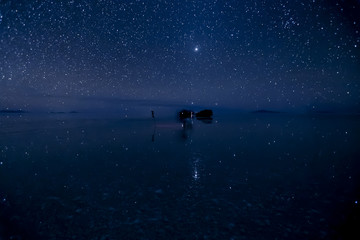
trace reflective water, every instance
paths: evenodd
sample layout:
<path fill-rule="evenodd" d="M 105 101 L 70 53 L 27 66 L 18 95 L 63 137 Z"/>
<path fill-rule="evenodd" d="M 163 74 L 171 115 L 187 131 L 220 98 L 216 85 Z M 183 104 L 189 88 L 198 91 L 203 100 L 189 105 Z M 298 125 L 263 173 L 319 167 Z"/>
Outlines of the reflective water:
<path fill-rule="evenodd" d="M 182 123 L 172 119 L 96 119 L 68 116 L 35 118 L 28 116 L 0 116 L 0 239 L 345 239 L 353 234 L 359 224 L 359 200 L 360 132 L 359 117 L 343 116 L 312 116 L 281 114 L 241 114 L 234 116 L 217 116 L 211 121 L 187 121 Z"/>

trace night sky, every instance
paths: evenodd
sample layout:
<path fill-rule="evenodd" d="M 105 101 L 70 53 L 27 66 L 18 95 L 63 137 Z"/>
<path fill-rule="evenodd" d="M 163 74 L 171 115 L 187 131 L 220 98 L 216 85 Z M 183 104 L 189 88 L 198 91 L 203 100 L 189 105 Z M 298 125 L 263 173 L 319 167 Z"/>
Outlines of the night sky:
<path fill-rule="evenodd" d="M 49 0 L 0 0 L 0 109 L 16 109 L 77 110 L 101 101 L 104 106 L 123 101 L 149 103 L 187 105 L 214 107 L 229 107 L 241 109 L 264 109 L 290 111 L 360 111 L 360 1 L 310 0 L 268 0 L 256 1 L 188 0 L 126 1 L 104 0 L 100 1 L 84 0 L 61 1 Z"/>

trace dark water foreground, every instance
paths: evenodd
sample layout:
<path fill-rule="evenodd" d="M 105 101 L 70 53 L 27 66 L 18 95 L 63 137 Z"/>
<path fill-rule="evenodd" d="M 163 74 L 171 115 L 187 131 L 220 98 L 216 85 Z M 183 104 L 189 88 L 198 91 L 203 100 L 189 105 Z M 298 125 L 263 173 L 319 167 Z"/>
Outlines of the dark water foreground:
<path fill-rule="evenodd" d="M 341 116 L 300 116 L 280 114 L 244 114 L 232 118 L 220 117 L 209 123 L 197 121 L 182 124 L 172 120 L 156 120 L 86 119 L 68 117 L 35 119 L 15 116 L 0 119 L 0 239 L 234 239 L 359 239 L 360 163 L 360 130 L 359 117 Z"/>

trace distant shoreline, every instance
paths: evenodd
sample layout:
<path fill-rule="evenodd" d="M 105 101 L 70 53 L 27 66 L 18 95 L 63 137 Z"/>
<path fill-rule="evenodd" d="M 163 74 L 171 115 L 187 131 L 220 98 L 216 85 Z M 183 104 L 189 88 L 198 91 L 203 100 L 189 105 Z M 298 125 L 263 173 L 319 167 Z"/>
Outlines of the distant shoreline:
<path fill-rule="evenodd" d="M 25 113 L 25 111 L 21 110 L 14 110 L 6 109 L 4 110 L 0 110 L 0 113 Z"/>

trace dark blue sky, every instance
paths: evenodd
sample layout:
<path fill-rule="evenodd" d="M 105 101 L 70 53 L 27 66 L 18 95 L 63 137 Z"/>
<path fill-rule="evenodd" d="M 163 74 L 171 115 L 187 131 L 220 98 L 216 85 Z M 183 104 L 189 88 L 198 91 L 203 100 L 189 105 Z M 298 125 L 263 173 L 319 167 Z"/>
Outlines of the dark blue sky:
<path fill-rule="evenodd" d="M 107 102 L 130 100 L 154 103 L 234 107 L 242 109 L 307 110 L 343 110 L 359 111 L 360 104 L 360 1 L 313 0 L 273 1 L 228 1 L 214 0 L 196 1 L 160 0 L 156 1 L 74 0 L 70 1 L 0 0 L 0 108 L 20 108 L 25 109 L 44 108 L 52 110 L 70 110 L 93 105 L 96 100 L 102 99 L 98 106 L 106 107 Z"/>

